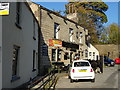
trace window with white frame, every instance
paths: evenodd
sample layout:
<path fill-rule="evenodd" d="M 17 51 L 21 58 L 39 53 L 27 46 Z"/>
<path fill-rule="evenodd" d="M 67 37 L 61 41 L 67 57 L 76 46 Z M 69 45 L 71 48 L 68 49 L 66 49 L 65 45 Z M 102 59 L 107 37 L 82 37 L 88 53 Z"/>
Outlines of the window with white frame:
<path fill-rule="evenodd" d="M 55 39 L 59 39 L 59 35 L 60 25 L 58 23 L 54 23 L 54 37 Z"/>
<path fill-rule="evenodd" d="M 73 29 L 71 28 L 69 28 L 69 32 L 70 42 L 73 42 Z"/>
<path fill-rule="evenodd" d="M 80 44 L 82 44 L 82 36 L 83 38 L 82 32 L 80 32 Z"/>
<path fill-rule="evenodd" d="M 13 53 L 12 66 L 12 79 L 17 76 L 18 72 L 18 65 L 19 53 L 20 47 L 15 45 L 13 47 Z"/>
<path fill-rule="evenodd" d="M 78 32 L 76 32 L 76 37 L 78 40 Z"/>
<path fill-rule="evenodd" d="M 95 52 L 93 52 L 93 59 L 95 59 Z"/>
<path fill-rule="evenodd" d="M 52 49 L 52 61 L 56 61 L 56 49 Z"/>
<path fill-rule="evenodd" d="M 57 56 L 58 54 L 57 59 L 57 61 L 61 61 L 61 57 L 62 59 L 61 54 L 61 49 L 58 49 Z"/>
<path fill-rule="evenodd" d="M 95 56 L 95 52 L 93 52 L 93 56 Z"/>
<path fill-rule="evenodd" d="M 85 57 L 88 57 L 88 50 L 86 48 L 85 53 Z"/>
<path fill-rule="evenodd" d="M 70 54 L 66 53 L 64 55 L 64 60 L 65 60 L 69 59 L 69 55 Z"/>
<path fill-rule="evenodd" d="M 82 56 L 84 56 L 84 52 L 82 50 L 81 55 Z"/>
<path fill-rule="evenodd" d="M 89 56 L 92 56 L 92 52 L 89 52 Z"/>

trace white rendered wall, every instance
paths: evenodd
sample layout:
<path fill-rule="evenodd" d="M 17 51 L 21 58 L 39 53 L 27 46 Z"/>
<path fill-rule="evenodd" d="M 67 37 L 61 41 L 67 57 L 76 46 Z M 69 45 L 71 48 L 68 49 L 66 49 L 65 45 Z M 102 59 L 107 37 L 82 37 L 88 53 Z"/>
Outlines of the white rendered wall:
<path fill-rule="evenodd" d="M 36 76 L 37 74 L 37 70 L 34 72 L 32 72 L 33 60 L 33 50 L 36 50 L 37 53 L 38 49 L 38 39 L 34 40 L 33 37 L 33 19 L 34 19 L 32 14 L 28 8 L 25 4 L 26 3 L 22 3 L 21 20 L 21 28 L 23 29 L 19 29 L 15 24 L 16 16 L 16 3 L 12 3 L 14 2 L 10 3 L 10 15 L 8 16 L 3 16 L 3 64 L 2 62 L 3 72 L 2 71 L 3 78 L 2 84 L 3 82 L 3 88 L 14 88 L 30 80 L 30 78 L 32 78 Z M 18 75 L 20 78 L 20 79 L 13 82 L 11 82 L 12 76 L 12 67 L 13 45 L 21 46 L 20 47 L 20 49 L 18 63 Z M 38 30 L 37 27 L 36 30 Z M 37 31 L 36 34 L 37 35 Z M 39 36 L 35 36 L 37 37 Z"/>
<path fill-rule="evenodd" d="M 95 60 L 97 60 L 97 54 L 98 56 L 99 57 L 99 51 L 91 44 L 89 44 L 88 51 L 88 59 Z M 93 55 L 93 52 L 95 52 L 95 58 Z M 89 52 L 91 52 L 92 54 L 90 57 Z M 99 58 L 98 58 L 98 59 L 99 59 Z"/>
<path fill-rule="evenodd" d="M 0 16 L 0 90 L 2 89 L 2 16 Z"/>

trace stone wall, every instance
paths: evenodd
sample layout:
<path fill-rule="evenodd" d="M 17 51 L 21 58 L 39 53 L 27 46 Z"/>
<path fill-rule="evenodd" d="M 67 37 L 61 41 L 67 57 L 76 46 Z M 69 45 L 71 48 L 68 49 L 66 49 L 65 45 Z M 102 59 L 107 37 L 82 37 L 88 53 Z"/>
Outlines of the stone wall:
<path fill-rule="evenodd" d="M 48 55 L 49 57 L 46 57 L 46 58 L 47 59 L 51 61 L 51 49 L 56 49 L 56 47 L 50 47 L 49 44 L 49 39 L 54 39 L 54 23 L 58 23 L 60 26 L 59 35 L 59 39 L 57 39 L 63 41 L 76 44 L 80 45 L 79 44 L 79 38 L 76 38 L 76 32 L 80 33 L 81 31 L 83 34 L 82 40 L 83 44 L 79 47 L 83 50 L 82 51 L 86 49 L 87 49 L 87 47 L 85 43 L 85 35 L 86 33 L 84 29 L 78 25 L 77 27 L 76 24 L 68 20 L 57 15 L 53 13 L 48 11 L 49 10 L 41 9 L 41 36 L 42 34 L 41 40 L 44 40 L 42 41 L 41 42 L 41 46 L 45 43 L 48 47 Z M 73 30 L 73 40 L 75 41 L 71 42 L 70 42 L 69 33 L 69 28 L 72 28 Z M 44 64 L 47 64 L 48 63 L 47 60 L 46 60 L 42 60 L 45 59 L 45 58 L 45 57 L 41 56 L 44 57 L 40 60 L 44 61 Z M 67 49 L 63 47 L 59 47 L 61 48 L 60 49 L 65 50 Z M 70 51 L 69 49 L 66 50 Z"/>
<path fill-rule="evenodd" d="M 94 45 L 99 51 L 101 56 L 102 55 L 109 56 L 109 58 L 113 59 L 114 61 L 115 58 L 119 58 L 119 52 L 118 45 L 110 44 L 106 44 L 108 45 Z"/>
<path fill-rule="evenodd" d="M 40 63 L 41 72 L 44 72 L 46 68 L 48 68 L 51 64 L 51 62 L 54 62 L 52 58 L 53 55 L 52 50 L 55 49 L 57 53 L 59 49 L 60 50 L 62 51 L 60 51 L 61 55 L 61 61 L 59 62 L 64 62 L 65 64 L 69 64 L 72 58 L 72 61 L 76 53 L 81 53 L 81 57 L 79 58 L 84 59 L 88 58 L 86 57 L 85 56 L 85 50 L 87 49 L 86 40 L 85 41 L 86 37 L 85 37 L 88 33 L 88 31 L 80 26 L 79 24 L 74 21 L 54 12 L 46 8 L 41 6 L 34 3 L 29 3 L 30 6 L 33 12 L 37 18 L 38 21 L 40 26 L 40 33 L 41 31 L 40 36 Z M 59 24 L 60 28 L 58 32 L 59 33 L 58 36 L 57 40 L 63 42 L 67 43 L 67 45 L 65 46 L 57 47 L 53 46 L 49 46 L 49 39 L 56 40 L 56 38 L 54 38 L 54 25 L 55 23 Z M 70 39 L 69 30 L 71 27 L 73 30 L 73 42 L 70 42 Z M 66 59 L 68 60 L 64 60 L 64 56 L 67 52 L 69 56 L 70 57 Z M 71 45 L 76 45 L 80 47 L 78 48 L 77 49 L 71 46 L 72 47 L 68 47 Z M 82 38 L 82 42 L 80 45 L 80 38 Z M 77 39 L 76 34 L 78 31 L 78 37 Z M 47 53 L 44 56 L 43 52 Z M 80 34 L 82 31 L 82 36 L 80 36 Z M 60 56 L 54 55 L 57 57 L 59 57 Z M 55 60 L 57 61 L 58 58 Z M 46 46 L 46 50 L 45 48 Z"/>

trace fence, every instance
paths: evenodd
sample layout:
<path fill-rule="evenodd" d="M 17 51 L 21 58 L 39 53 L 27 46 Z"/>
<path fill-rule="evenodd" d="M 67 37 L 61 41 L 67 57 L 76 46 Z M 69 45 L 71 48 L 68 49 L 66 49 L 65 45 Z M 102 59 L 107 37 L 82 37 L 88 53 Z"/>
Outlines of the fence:
<path fill-rule="evenodd" d="M 27 87 L 30 89 L 37 89 L 35 90 L 40 89 L 45 89 L 45 88 L 49 89 L 53 88 L 54 90 L 55 86 L 55 85 L 57 81 L 57 75 L 55 74 L 55 70 L 52 71 L 44 76 L 38 79 L 33 82 L 31 81 Z"/>

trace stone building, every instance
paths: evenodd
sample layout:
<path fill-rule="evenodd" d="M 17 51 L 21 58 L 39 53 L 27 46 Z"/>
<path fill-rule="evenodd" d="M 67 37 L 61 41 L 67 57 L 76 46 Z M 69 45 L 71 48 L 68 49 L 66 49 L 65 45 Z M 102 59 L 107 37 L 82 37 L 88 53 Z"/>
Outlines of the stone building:
<path fill-rule="evenodd" d="M 120 54 L 118 45 L 110 44 L 106 44 L 108 45 L 94 45 L 99 51 L 100 55 L 103 56 L 107 56 L 112 59 L 115 60 L 116 58 L 120 58 Z"/>
<path fill-rule="evenodd" d="M 54 62 L 64 62 L 66 65 L 73 61 L 75 57 L 79 57 L 81 59 L 85 59 L 89 58 L 87 56 L 88 52 L 86 43 L 87 39 L 88 31 L 80 26 L 79 24 L 74 21 L 63 16 L 48 9 L 37 4 L 29 2 L 29 4 L 34 13 L 36 17 L 38 17 L 37 19 L 39 22 L 41 30 L 41 38 L 40 42 L 41 48 L 41 56 L 40 56 L 42 71 L 44 68 L 48 68 L 49 65 Z M 36 8 L 34 7 L 38 7 Z M 39 10 L 38 8 L 39 7 Z"/>
<path fill-rule="evenodd" d="M 38 74 L 38 36 L 39 26 L 38 22 L 35 17 L 28 4 L 29 3 L 24 2 L 18 3 L 20 2 L 10 2 L 9 5 L 9 15 L 5 16 L 0 16 L 0 20 L 2 24 L 0 24 L 0 46 L 0 89 L 5 88 L 10 89 L 8 88 L 13 88 L 17 87 L 22 84 L 29 81 L 30 79 L 36 77 Z M 5 7 L 4 3 L 1 4 Z"/>

